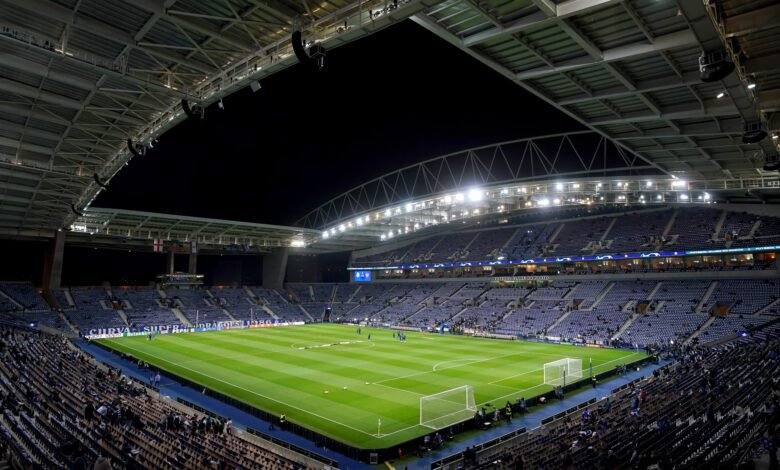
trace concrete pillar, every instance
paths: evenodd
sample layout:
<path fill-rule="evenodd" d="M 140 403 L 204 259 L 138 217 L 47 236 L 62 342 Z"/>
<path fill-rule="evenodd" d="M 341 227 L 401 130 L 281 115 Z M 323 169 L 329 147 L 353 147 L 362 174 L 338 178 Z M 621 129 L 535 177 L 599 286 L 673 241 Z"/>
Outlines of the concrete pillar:
<path fill-rule="evenodd" d="M 166 266 L 166 273 L 169 274 L 173 274 L 174 272 L 175 251 L 168 251 L 167 253 Z"/>
<path fill-rule="evenodd" d="M 268 253 L 263 256 L 263 287 L 275 289 L 282 289 L 287 268 L 288 252 L 288 248 L 277 248 Z"/>
<path fill-rule="evenodd" d="M 189 262 L 188 273 L 191 274 L 197 274 L 197 253 L 191 253 L 193 252 L 189 253 Z"/>
<path fill-rule="evenodd" d="M 52 289 L 56 289 L 61 286 L 61 282 L 63 261 L 65 237 L 65 231 L 57 231 L 44 261 L 44 270 L 43 289 L 44 293 L 49 293 Z"/>

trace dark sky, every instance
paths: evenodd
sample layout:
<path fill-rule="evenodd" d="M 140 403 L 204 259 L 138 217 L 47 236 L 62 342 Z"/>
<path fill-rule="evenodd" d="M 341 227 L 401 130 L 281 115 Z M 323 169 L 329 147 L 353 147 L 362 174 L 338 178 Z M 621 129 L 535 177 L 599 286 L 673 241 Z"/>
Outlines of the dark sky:
<path fill-rule="evenodd" d="M 163 136 L 150 154 L 134 160 L 115 177 L 93 206 L 108 207 L 288 225 L 329 199 L 369 179 L 431 157 L 479 145 L 537 135 L 582 129 L 577 123 L 411 21 L 405 22 L 328 52 L 328 71 L 317 74 L 297 65 L 262 81 L 262 90 L 254 94 L 247 88 L 224 99 L 225 111 L 210 106 L 203 121 L 187 120 Z"/>

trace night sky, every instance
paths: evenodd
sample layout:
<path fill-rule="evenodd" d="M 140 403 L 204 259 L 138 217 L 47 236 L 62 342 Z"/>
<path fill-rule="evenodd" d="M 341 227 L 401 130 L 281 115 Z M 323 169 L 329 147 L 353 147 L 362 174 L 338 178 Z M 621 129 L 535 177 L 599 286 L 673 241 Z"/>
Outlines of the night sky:
<path fill-rule="evenodd" d="M 97 206 L 288 225 L 329 199 L 372 178 L 431 157 L 479 145 L 537 135 L 583 129 L 576 122 L 409 20 L 373 35 L 328 52 L 328 70 L 323 73 L 310 72 L 297 65 L 263 80 L 261 91 L 253 93 L 247 88 L 224 99 L 225 110 L 209 107 L 204 121 L 187 120 L 167 133 L 147 156 L 136 158 L 114 178 L 93 205 Z"/>

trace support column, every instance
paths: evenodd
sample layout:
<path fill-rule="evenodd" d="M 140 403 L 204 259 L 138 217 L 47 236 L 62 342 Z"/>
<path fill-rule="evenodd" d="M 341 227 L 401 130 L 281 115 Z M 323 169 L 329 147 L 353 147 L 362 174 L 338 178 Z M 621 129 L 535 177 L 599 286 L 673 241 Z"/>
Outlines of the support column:
<path fill-rule="evenodd" d="M 188 273 L 191 274 L 197 274 L 197 253 L 190 252 L 189 255 L 189 262 Z"/>
<path fill-rule="evenodd" d="M 166 267 L 166 273 L 169 274 L 173 274 L 174 272 L 174 268 L 175 254 L 172 250 L 167 252 Z"/>
<path fill-rule="evenodd" d="M 288 248 L 279 248 L 273 250 L 269 253 L 264 255 L 262 260 L 263 264 L 262 270 L 263 276 L 263 287 L 274 289 L 282 289 L 287 268 L 288 252 Z"/>
<path fill-rule="evenodd" d="M 55 234 L 55 236 L 51 243 L 51 246 L 45 258 L 44 266 L 43 293 L 49 293 L 52 289 L 56 289 L 60 287 L 61 283 L 63 260 L 65 237 L 65 231 L 58 230 Z"/>

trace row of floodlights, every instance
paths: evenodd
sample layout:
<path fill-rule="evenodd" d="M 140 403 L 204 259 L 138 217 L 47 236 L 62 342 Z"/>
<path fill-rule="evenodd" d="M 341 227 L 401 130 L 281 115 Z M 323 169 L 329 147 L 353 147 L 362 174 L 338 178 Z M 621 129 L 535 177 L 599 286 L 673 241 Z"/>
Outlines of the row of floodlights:
<path fill-rule="evenodd" d="M 475 187 L 467 191 L 445 195 L 435 200 L 431 200 L 414 203 L 410 202 L 404 205 L 386 209 L 370 215 L 364 215 L 325 230 L 322 234 L 322 239 L 328 239 L 374 222 L 432 207 L 437 203 L 444 205 L 448 205 L 479 202 L 492 193 Z M 487 212 L 478 208 L 470 210 L 452 211 L 450 215 L 445 213 L 438 219 L 416 223 L 403 228 L 390 231 L 379 236 L 383 240 L 411 232 L 428 226 L 461 218 L 480 215 Z M 498 193 L 499 197 L 517 194 L 525 194 L 542 191 L 547 192 L 547 187 L 543 185 L 523 186 L 515 189 L 503 188 Z M 687 189 L 687 181 L 676 179 L 671 182 L 672 189 Z M 632 186 L 630 182 L 619 181 L 614 183 L 617 188 L 627 190 Z M 648 189 L 655 187 L 656 183 L 652 179 L 639 183 L 639 187 L 643 186 Z M 561 192 L 568 187 L 563 183 L 555 183 L 554 190 Z M 568 190 L 578 190 L 583 186 L 579 183 L 569 183 Z M 537 204 L 542 207 L 550 204 L 550 199 L 540 199 Z M 503 212 L 507 209 L 503 204 L 497 207 L 498 212 Z M 595 189 L 602 189 L 605 185 L 600 182 L 595 184 Z M 551 204 L 560 204 L 560 198 L 554 198 Z M 534 202 L 526 201 L 526 207 L 532 207 Z M 587 203 L 584 199 L 570 202 L 576 202 Z M 662 196 L 657 200 L 663 200 Z M 688 200 L 681 197 L 680 200 Z"/>

